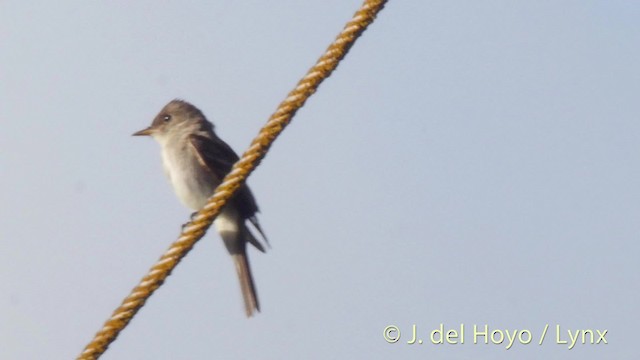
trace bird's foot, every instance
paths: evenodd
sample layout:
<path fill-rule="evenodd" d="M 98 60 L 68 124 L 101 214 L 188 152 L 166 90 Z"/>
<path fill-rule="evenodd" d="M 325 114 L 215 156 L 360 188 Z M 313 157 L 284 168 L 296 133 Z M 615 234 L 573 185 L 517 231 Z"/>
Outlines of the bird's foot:
<path fill-rule="evenodd" d="M 190 221 L 187 222 L 183 224 L 182 224 L 181 228 L 183 232 L 185 228 L 185 227 L 190 224 L 194 221 L 194 218 L 198 212 L 196 211 L 197 212 L 193 212 L 190 216 Z"/>

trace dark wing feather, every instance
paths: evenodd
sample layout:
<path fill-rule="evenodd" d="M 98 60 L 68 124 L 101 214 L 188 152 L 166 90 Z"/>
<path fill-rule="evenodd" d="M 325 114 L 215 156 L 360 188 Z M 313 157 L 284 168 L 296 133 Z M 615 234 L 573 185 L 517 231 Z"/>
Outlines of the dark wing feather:
<path fill-rule="evenodd" d="M 201 162 L 221 181 L 230 171 L 233 165 L 239 158 L 230 146 L 216 136 L 210 138 L 199 135 L 190 135 L 189 140 L 196 150 Z M 244 183 L 232 199 L 236 204 L 241 215 L 244 219 L 248 219 L 256 226 L 255 213 L 259 211 L 256 202 L 248 186 Z M 255 227 L 262 233 L 259 225 Z"/>

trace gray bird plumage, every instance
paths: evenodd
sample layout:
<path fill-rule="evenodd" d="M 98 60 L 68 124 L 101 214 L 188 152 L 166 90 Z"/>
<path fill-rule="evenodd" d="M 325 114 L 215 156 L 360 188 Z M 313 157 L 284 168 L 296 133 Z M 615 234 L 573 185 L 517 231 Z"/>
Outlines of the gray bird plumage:
<path fill-rule="evenodd" d="M 215 134 L 213 124 L 208 121 L 200 110 L 188 102 L 180 100 L 173 100 L 166 105 L 155 118 L 149 127 L 133 134 L 137 136 L 150 135 L 160 144 L 162 161 L 165 172 L 180 201 L 190 209 L 198 210 L 203 207 L 216 188 L 238 158 L 235 152 Z M 246 244 L 250 243 L 264 253 L 264 247 L 252 233 L 246 224 L 247 220 L 254 226 L 268 245 L 267 240 L 256 218 L 258 208 L 255 200 L 248 186 L 244 184 L 229 201 L 215 220 L 214 225 L 221 236 L 228 251 L 232 256 L 241 286 L 247 316 L 251 316 L 260 309 L 257 294 L 246 251 Z"/>

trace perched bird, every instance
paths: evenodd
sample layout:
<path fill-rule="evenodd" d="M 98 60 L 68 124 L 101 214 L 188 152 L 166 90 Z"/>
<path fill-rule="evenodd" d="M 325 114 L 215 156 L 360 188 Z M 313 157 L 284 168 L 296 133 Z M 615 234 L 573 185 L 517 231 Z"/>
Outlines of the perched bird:
<path fill-rule="evenodd" d="M 229 145 L 222 140 L 215 134 L 213 124 L 208 121 L 200 110 L 188 102 L 180 100 L 173 100 L 166 105 L 155 118 L 150 126 L 133 134 L 135 136 L 151 136 L 160 144 L 162 161 L 165 172 L 180 201 L 190 209 L 199 210 L 204 206 L 224 177 L 239 158 Z M 247 255 L 246 246 L 249 242 L 263 253 L 265 248 L 252 233 L 246 223 L 247 219 L 259 233 L 268 245 L 268 242 L 256 218 L 258 210 L 256 202 L 248 186 L 244 184 L 228 202 L 215 220 L 214 224 L 234 262 L 244 300 L 246 313 L 248 317 L 260 310 L 256 290 Z"/>

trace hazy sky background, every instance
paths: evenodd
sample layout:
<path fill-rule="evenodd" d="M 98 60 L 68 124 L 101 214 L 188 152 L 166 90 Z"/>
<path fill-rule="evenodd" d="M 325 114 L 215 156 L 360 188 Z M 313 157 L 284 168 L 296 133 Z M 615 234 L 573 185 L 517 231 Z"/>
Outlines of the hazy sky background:
<path fill-rule="evenodd" d="M 640 186 L 640 1 L 391 1 L 335 72 L 298 114 L 249 181 L 262 210 L 260 220 L 273 245 L 268 254 L 249 252 L 263 312 L 246 320 L 232 263 L 215 231 L 207 234 L 107 351 L 102 359 L 479 359 L 629 359 L 637 357 L 640 292 Z M 272 112 L 360 6 L 360 0 L 286 1 L 1 1 L 0 16 L 0 359 L 70 359 L 76 357 L 111 313 L 176 237 L 191 212 L 178 202 L 162 172 L 157 143 L 130 134 L 147 126 L 166 102 L 179 97 L 198 105 L 237 152 L 242 152 Z M 496 329 L 532 332 L 532 344 L 473 344 L 473 324 Z M 556 344 L 556 324 L 561 327 L 560 340 L 568 340 L 567 330 L 607 330 L 608 345 Z M 466 326 L 464 345 L 432 345 L 428 333 L 442 323 L 446 329 Z M 402 329 L 399 343 L 388 344 L 382 330 L 390 324 Z M 412 324 L 416 324 L 423 344 L 408 345 Z M 545 324 L 551 325 L 543 346 L 537 344 Z"/>

